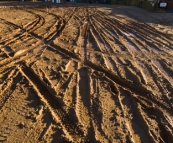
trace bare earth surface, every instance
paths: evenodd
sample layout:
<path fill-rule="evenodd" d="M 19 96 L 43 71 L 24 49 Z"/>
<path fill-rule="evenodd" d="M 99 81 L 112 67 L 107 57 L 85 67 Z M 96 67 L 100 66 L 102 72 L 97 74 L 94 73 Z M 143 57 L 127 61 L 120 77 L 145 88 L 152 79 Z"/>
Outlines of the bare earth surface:
<path fill-rule="evenodd" d="M 83 143 L 88 142 L 93 143 L 97 142 L 106 143 L 124 143 L 131 142 L 137 143 L 141 142 L 148 143 L 173 143 L 173 15 L 166 13 L 152 13 L 136 7 L 117 6 L 107 5 L 88 5 L 70 4 L 52 5 L 51 9 L 46 9 L 45 4 L 41 3 L 20 3 L 16 2 L 10 3 L 5 3 L 1 2 L 0 5 L 0 142 L 9 143 L 62 143 L 66 142 Z"/>

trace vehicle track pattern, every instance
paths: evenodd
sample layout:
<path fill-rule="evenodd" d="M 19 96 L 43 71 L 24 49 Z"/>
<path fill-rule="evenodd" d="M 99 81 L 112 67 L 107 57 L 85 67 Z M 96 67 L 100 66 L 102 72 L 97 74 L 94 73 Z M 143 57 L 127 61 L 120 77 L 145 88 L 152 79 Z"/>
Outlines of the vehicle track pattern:
<path fill-rule="evenodd" d="M 133 15 L 134 19 L 123 16 L 109 15 L 105 12 L 101 11 L 97 7 L 83 6 L 46 6 L 26 7 L 21 4 L 22 6 L 15 8 L 19 13 L 23 12 L 31 17 L 27 19 L 23 25 L 0 15 L 0 24 L 5 24 L 7 35 L 0 35 L 0 118 L 0 142 L 21 142 L 21 136 L 24 136 L 23 142 L 84 142 L 148 142 L 155 143 L 159 142 L 168 143 L 173 141 L 173 113 L 173 81 L 172 76 L 173 70 L 172 61 L 173 57 L 171 37 L 155 29 L 148 24 L 139 20 Z"/>

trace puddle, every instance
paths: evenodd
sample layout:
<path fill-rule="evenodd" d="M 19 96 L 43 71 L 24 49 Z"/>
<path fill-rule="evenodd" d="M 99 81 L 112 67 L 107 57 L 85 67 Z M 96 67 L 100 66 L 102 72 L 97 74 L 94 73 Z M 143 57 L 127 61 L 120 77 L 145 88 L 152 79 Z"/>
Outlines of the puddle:
<path fill-rule="evenodd" d="M 128 33 L 124 32 L 124 35 L 131 37 L 137 37 L 132 33 Z"/>
<path fill-rule="evenodd" d="M 155 51 L 160 52 L 161 50 L 154 47 L 149 47 Z"/>
<path fill-rule="evenodd" d="M 144 52 L 149 52 L 147 50 L 143 48 L 143 49 L 140 50 Z"/>
<path fill-rule="evenodd" d="M 4 46 L 2 49 L 4 52 L 9 53 L 13 52 L 11 48 L 8 46 Z"/>
<path fill-rule="evenodd" d="M 124 31 L 124 35 L 129 36 L 131 35 L 129 34 L 125 32 Z"/>
<path fill-rule="evenodd" d="M 45 44 L 49 45 L 54 41 L 52 40 L 50 40 Z"/>
<path fill-rule="evenodd" d="M 110 31 L 109 32 L 114 38 L 118 39 L 118 36 L 117 35 Z"/>
<path fill-rule="evenodd" d="M 130 33 L 131 38 L 132 37 L 136 37 L 135 36 L 133 33 Z"/>
<path fill-rule="evenodd" d="M 132 51 L 138 51 L 137 47 L 132 44 L 131 42 L 127 41 L 128 45 L 128 48 Z"/>

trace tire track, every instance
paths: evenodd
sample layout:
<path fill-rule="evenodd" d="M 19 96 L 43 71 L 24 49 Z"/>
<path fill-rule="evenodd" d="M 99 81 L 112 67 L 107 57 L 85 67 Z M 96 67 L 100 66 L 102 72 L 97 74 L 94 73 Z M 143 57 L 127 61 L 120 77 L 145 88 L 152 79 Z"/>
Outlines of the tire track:
<path fill-rule="evenodd" d="M 159 87 L 161 88 L 163 86 L 160 85 Z M 144 40 L 144 39 L 143 38 L 143 40 Z M 164 90 L 164 89 L 163 88 L 163 90 Z"/>
<path fill-rule="evenodd" d="M 62 107 L 63 106 L 61 102 L 59 101 L 57 97 L 53 91 L 48 88 L 38 77 L 32 70 L 23 63 L 21 67 L 18 67 L 20 72 L 23 73 L 21 74 L 27 78 L 27 79 L 32 85 L 36 91 L 37 91 L 38 95 L 42 101 L 46 104 L 52 114 L 52 115 L 55 119 L 57 121 L 61 120 L 63 124 L 62 123 L 62 128 L 63 126 L 65 132 L 66 132 L 72 137 L 69 137 L 73 140 L 82 139 L 83 137 L 83 133 L 82 131 L 76 123 L 76 122 L 73 117 L 67 114 Z"/>
<path fill-rule="evenodd" d="M 120 88 L 121 97 L 120 95 L 119 97 L 119 101 L 121 105 L 125 115 L 123 116 L 127 116 L 129 115 L 133 118 L 129 120 L 131 121 L 126 121 L 127 125 L 128 128 L 131 133 L 133 138 L 132 137 L 132 142 L 155 142 L 152 136 L 149 132 L 149 125 L 147 124 L 145 119 L 143 115 L 140 111 L 141 110 L 139 105 L 138 103 L 140 102 L 136 102 L 133 97 L 133 96 L 130 95 L 129 91 L 124 90 Z M 125 108 L 126 105 L 129 108 Z M 143 130 L 140 129 L 142 126 Z M 125 109 L 129 109 L 128 110 L 124 110 Z M 126 95 L 128 96 L 125 96 Z"/>
<path fill-rule="evenodd" d="M 134 15 L 129 13 L 125 10 L 126 12 L 127 13 L 131 16 L 135 18 L 137 21 L 138 19 L 138 24 L 137 22 L 133 22 L 132 20 L 133 24 L 135 24 L 141 31 L 142 29 L 145 34 L 145 32 L 148 33 L 153 33 L 154 37 L 158 35 L 160 35 L 157 37 L 162 37 L 159 39 L 164 39 L 165 40 L 170 44 L 171 44 L 168 40 L 168 39 L 171 40 L 167 35 L 160 32 L 152 27 L 148 24 L 144 22 L 138 18 Z"/>
<path fill-rule="evenodd" d="M 105 25 L 100 22 L 102 22 L 100 18 L 100 21 L 96 20 L 96 16 L 93 16 L 92 18 L 95 24 L 96 28 L 97 26 L 97 29 L 101 30 L 98 32 L 101 33 L 102 36 L 105 41 L 105 45 L 106 43 L 105 48 L 107 49 L 108 53 L 113 53 L 115 49 L 112 47 L 114 45 L 109 42 L 116 42 L 115 39 L 115 35 L 117 35 L 108 30 L 106 26 Z M 97 18 L 98 20 L 98 15 Z"/>
<path fill-rule="evenodd" d="M 25 10 L 26 11 L 29 13 L 33 14 L 34 16 L 35 14 L 36 19 L 31 22 L 30 22 L 22 27 L 10 22 L 3 20 L 4 21 L 9 25 L 11 25 L 15 27 L 20 29 L 19 33 L 17 33 L 12 37 L 10 37 L 12 38 L 7 40 L 10 41 L 8 40 L 13 41 L 14 41 L 21 38 L 22 35 L 27 32 L 28 33 L 32 33 L 32 32 L 40 27 L 41 26 L 37 24 L 41 23 L 42 26 L 44 23 L 44 18 L 39 15 L 33 13 L 33 12 Z M 2 42 L 4 42 L 3 40 Z"/>
<path fill-rule="evenodd" d="M 109 75 L 106 76 L 111 77 L 112 80 L 119 84 L 123 86 L 128 87 L 128 89 L 133 90 L 138 94 L 142 93 L 142 95 L 144 91 L 144 93 L 146 92 L 147 94 L 151 94 L 151 92 L 142 87 L 142 89 L 138 89 L 141 87 L 133 85 L 130 81 L 130 84 L 128 81 L 126 85 L 123 84 L 125 83 L 124 80 L 127 81 L 124 79 L 122 79 L 116 76 L 116 78 L 114 74 L 112 76 L 112 73 L 110 73 L 104 69 L 98 66 L 97 66 L 94 64 L 88 61 L 87 60 L 87 64 L 85 64 L 95 70 L 99 70 L 98 69 L 102 71 L 104 73 Z M 75 59 L 77 59 L 72 52 L 71 54 L 70 52 L 63 49 L 63 53 L 66 53 L 66 55 L 71 55 L 70 58 L 71 56 Z M 155 104 L 158 104 L 164 107 L 164 108 L 169 110 L 170 109 L 158 101 L 155 101 L 154 98 L 152 101 L 157 103 Z M 153 96 L 149 97 L 151 96 L 148 97 L 150 98 Z M 134 88 L 134 89 L 131 88 L 135 87 Z M 57 47 L 56 45 L 55 47 Z M 112 78 L 113 77 L 115 78 Z"/>
<path fill-rule="evenodd" d="M 1 53 L 4 53 L 7 57 L 0 61 L 0 65 L 1 69 L 14 70 L 1 73 L 4 79 L 11 79 L 6 89 L 6 83 L 3 81 L 3 95 L 10 88 L 14 85 L 10 83 L 14 81 L 16 75 L 18 79 L 22 74 L 36 92 L 41 101 L 49 110 L 53 119 L 61 129 L 55 133 L 55 128 L 50 130 L 52 137 L 61 134 L 56 141 L 87 142 L 97 141 L 104 142 L 118 141 L 137 142 L 171 142 L 173 135 L 171 132 L 173 129 L 171 121 L 172 111 L 173 107 L 171 91 L 172 85 L 168 78 L 163 74 L 158 65 L 153 59 L 158 60 L 161 55 L 161 59 L 170 52 L 159 46 L 168 46 L 171 42 L 167 44 L 168 40 L 159 42 L 159 38 L 153 38 L 160 34 L 148 26 L 144 28 L 144 23 L 138 23 L 128 19 L 125 24 L 117 17 L 114 18 L 99 11 L 84 7 L 68 7 L 61 17 L 50 11 L 47 15 L 52 18 L 52 25 L 46 22 L 46 17 L 44 17 L 44 11 L 39 10 L 23 9 L 37 17 L 23 27 L 18 27 L 12 23 L 7 23 L 21 32 L 19 35 L 12 36 L 16 31 L 10 35 L 11 40 L 2 41 Z M 45 67 L 41 67 L 34 71 L 34 67 L 29 66 L 25 63 L 36 64 L 37 61 L 42 62 L 40 56 L 45 48 L 51 49 L 52 53 L 43 53 L 49 55 L 55 52 L 61 55 L 62 60 L 50 58 L 47 64 L 58 62 L 63 63 L 54 65 L 50 68 Z M 47 135 L 51 127 L 48 126 L 44 129 L 39 128 L 36 122 L 36 128 L 31 130 L 23 142 L 35 142 L 48 139 Z M 73 60 L 78 66 L 74 70 L 78 70 L 78 79 L 72 79 L 75 73 L 67 71 L 68 65 L 67 60 Z M 55 79 L 61 84 L 54 89 L 52 78 L 53 67 L 57 70 L 62 71 L 63 80 L 55 75 Z M 159 62 L 167 73 L 167 75 L 171 75 L 172 71 L 171 63 L 160 60 Z M 52 42 L 60 39 L 60 36 L 67 36 L 67 45 Z M 26 42 L 27 49 L 14 51 L 14 47 L 20 47 L 21 41 Z M 2 51 L 8 45 L 12 54 Z M 140 61 L 144 65 L 148 64 L 150 59 L 150 62 L 146 69 L 139 65 Z M 73 26 L 77 29 L 77 36 L 71 31 Z M 111 111 L 105 112 L 110 100 Z M 143 74 L 148 75 L 143 71 L 147 71 L 152 76 L 146 77 Z M 149 85 L 147 83 L 150 77 L 153 78 Z M 158 90 L 152 89 L 152 82 Z M 47 32 L 38 32 L 46 29 L 50 30 Z M 12 69 L 14 65 L 17 65 L 17 70 Z M 160 38 L 166 39 L 163 33 Z M 33 40 L 36 41 L 35 45 L 31 45 Z M 79 41 L 77 46 L 72 42 Z M 76 40 L 69 41 L 74 36 Z M 49 70 L 50 76 L 48 76 L 46 70 Z M 76 24 L 70 26 L 71 21 Z M 75 52 L 78 47 L 81 51 Z M 169 60 L 171 61 L 171 54 L 169 54 Z M 18 43 L 14 40 L 22 40 Z M 74 44 L 74 47 L 67 47 Z M 135 25 L 136 34 L 133 27 Z M 144 49 L 147 53 L 142 53 Z M 21 108 L 18 112 L 23 112 Z M 90 46 L 89 43 L 95 43 Z M 120 56 L 126 56 L 125 59 Z M 108 124 L 105 124 L 105 118 Z M 72 83 L 74 85 L 69 88 Z M 111 121 L 115 121 L 113 125 Z M 69 35 L 66 35 L 69 30 Z M 92 48 L 97 51 L 92 51 Z M 144 59 L 140 60 L 141 56 Z M 63 95 L 68 93 L 68 96 Z"/>
<path fill-rule="evenodd" d="M 33 97 L 37 95 L 32 94 L 31 89 L 26 89 L 25 91 L 25 86 L 24 88 L 23 83 L 26 87 L 28 84 L 19 72 L 20 71 L 16 71 L 19 73 L 17 77 L 14 77 L 14 85 L 11 85 L 16 87 L 13 87 L 11 95 L 3 108 L 1 113 L 5 115 L 3 117 L 0 121 L 0 125 L 2 128 L 0 135 L 4 135 L 6 137 L 6 141 L 9 142 L 17 142 L 20 140 L 20 136 L 25 134 L 25 133 L 20 131 L 24 130 L 22 131 L 27 131 L 27 125 L 23 123 L 19 122 L 26 118 L 28 118 L 28 116 L 26 116 L 31 114 L 27 112 L 29 107 L 31 112 L 33 108 L 31 107 L 26 106 L 27 100 L 25 100 L 27 96 L 26 92 L 29 91 L 30 99 L 32 99 L 39 100 Z M 31 120 L 30 122 L 29 120 L 29 124 L 32 124 Z M 10 138 L 14 136 L 16 137 L 14 138 Z M 26 122 L 28 121 L 26 120 L 25 120 Z M 38 101 L 33 101 L 36 102 Z M 26 94 L 23 94 L 24 93 Z"/>
<path fill-rule="evenodd" d="M 53 16 L 54 18 L 55 19 L 56 19 L 54 23 L 53 21 L 53 24 L 47 28 L 48 27 L 42 27 L 47 29 L 46 30 L 42 35 L 41 33 L 42 36 L 43 34 L 42 38 L 43 38 L 47 41 L 46 42 L 50 44 L 52 40 L 53 41 L 55 38 L 56 36 L 60 34 L 60 31 L 61 33 L 63 28 L 64 30 L 65 25 L 65 21 L 63 17 L 58 16 L 55 14 L 50 12 L 46 15 L 49 16 Z M 44 14 L 46 12 L 41 10 L 35 9 L 35 11 L 39 12 L 43 12 L 41 13 Z M 39 34 L 36 35 L 40 35 L 40 32 Z M 47 24 L 46 22 L 45 24 Z"/>
<path fill-rule="evenodd" d="M 31 33 L 30 33 L 34 39 L 35 38 L 35 39 L 40 40 L 42 41 L 42 38 L 39 37 L 37 37 L 37 35 L 33 34 L 32 29 L 31 29 L 33 26 L 31 25 L 32 27 L 28 29 L 27 31 L 30 31 Z M 3 62 L 1 60 L 2 64 L 6 64 L 13 61 L 14 60 L 14 58 L 10 59 L 10 58 L 6 59 Z M 59 29 L 56 32 L 55 36 L 59 35 L 62 32 L 62 27 L 59 27 Z M 36 44 L 36 46 L 33 47 L 33 48 L 32 47 L 26 50 L 26 51 L 18 51 L 18 52 L 22 52 L 23 53 L 23 52 L 26 53 L 26 51 L 28 52 L 29 50 L 31 50 L 37 46 L 39 46 Z M 40 17 L 40 19 L 43 19 L 41 16 L 38 15 L 35 16 Z M 50 42 L 47 42 L 49 44 Z M 34 14 L 33 12 L 32 13 Z M 17 25 L 16 25 L 17 26 Z M 21 27 L 20 27 L 21 28 Z M 64 27 L 63 27 L 64 28 Z M 35 30 L 35 29 L 34 30 Z M 39 43 L 39 42 L 38 42 Z M 16 57 L 15 57 L 16 58 Z"/>
<path fill-rule="evenodd" d="M 95 140 L 93 127 L 92 126 L 92 122 L 90 118 L 91 117 L 90 114 L 91 114 L 89 108 L 90 110 L 90 97 L 89 82 L 87 70 L 88 69 L 82 68 L 80 70 L 79 68 L 78 79 L 77 93 L 76 100 L 76 111 L 79 122 L 83 125 L 83 129 L 86 137 L 86 140 L 90 141 L 94 141 Z"/>
<path fill-rule="evenodd" d="M 91 100 L 90 98 L 91 102 L 91 111 L 90 109 L 91 114 L 92 122 L 94 129 L 95 133 L 95 137 L 96 139 L 101 141 L 102 139 L 104 143 L 105 142 L 110 142 L 110 141 L 103 130 L 101 125 L 103 116 L 101 104 L 101 101 L 99 100 L 100 90 L 100 85 L 98 77 L 92 73 L 92 75 L 90 77 L 90 88 Z"/>
<path fill-rule="evenodd" d="M 173 110 L 170 107 L 155 99 L 153 93 L 147 89 L 147 88 L 143 86 L 145 85 L 136 85 L 133 83 L 123 78 L 121 78 L 109 71 L 88 61 L 87 62 L 87 66 L 92 68 L 93 69 L 97 71 L 100 71 L 105 74 L 104 75 L 119 85 L 120 85 L 137 94 L 138 95 L 140 95 L 150 99 L 150 100 L 158 106 L 160 106 L 166 110 L 170 112 L 170 110 Z"/>
<path fill-rule="evenodd" d="M 15 88 L 17 83 L 20 76 L 19 72 L 17 70 L 13 69 L 9 74 L 7 80 L 6 78 L 5 84 L 4 82 L 1 86 L 1 90 L 0 95 L 1 93 L 0 102 L 1 102 L 0 105 L 0 110 L 1 110 L 10 97 L 12 93 Z"/>
<path fill-rule="evenodd" d="M 152 50 L 160 50 L 165 51 L 164 50 L 163 48 L 160 49 L 160 45 L 165 46 L 171 45 L 173 44 L 169 43 L 169 40 L 168 42 L 166 37 L 166 42 L 161 41 L 163 40 L 163 38 L 159 38 L 161 39 L 159 40 L 155 38 L 160 37 L 160 32 L 158 35 L 157 33 L 156 35 L 157 31 L 153 31 L 153 29 L 153 28 L 150 29 L 146 31 L 146 26 L 143 26 L 138 23 L 134 22 L 135 21 L 128 20 L 127 26 L 125 27 L 123 23 L 119 20 L 115 20 L 117 24 L 121 25 L 121 26 L 126 28 L 129 32 L 131 32 L 135 35 L 141 39 L 146 41 L 147 42 L 151 44 L 149 45 L 153 45 L 153 48 L 155 47 L 155 49 L 154 49 Z M 131 30 L 134 29 L 135 26 L 135 31 L 136 29 L 135 34 L 133 33 L 134 31 Z M 152 30 L 153 32 L 154 33 L 150 33 Z M 154 44 L 159 44 L 158 46 Z M 170 48 L 172 49 L 171 46 Z M 152 46 L 150 47 L 152 48 Z M 148 34 L 149 33 L 151 34 Z M 146 38 L 143 38 L 144 37 Z M 164 39 L 165 41 L 165 38 Z M 150 42 L 151 41 L 153 42 Z M 166 44 L 167 43 L 169 44 Z"/>
<path fill-rule="evenodd" d="M 7 65 L 12 63 L 13 64 L 22 60 L 23 59 L 19 59 L 20 57 L 31 51 L 35 48 L 37 47 L 38 49 L 39 46 L 45 44 L 41 41 L 39 41 L 33 46 L 32 46 L 29 48 L 25 50 L 20 50 L 15 53 L 13 57 L 8 57 L 8 58 L 1 61 L 0 62 L 0 67 L 5 67 Z M 20 60 L 17 60 L 18 59 Z"/>
<path fill-rule="evenodd" d="M 95 32 L 99 35 L 100 38 L 98 38 L 95 36 L 94 36 L 98 46 L 101 52 L 105 52 L 105 50 L 108 54 L 111 53 L 112 53 L 112 48 L 111 50 L 110 52 L 110 47 L 108 48 L 106 43 L 105 42 L 105 37 L 101 37 L 103 36 L 98 33 L 102 33 L 104 31 L 99 30 L 99 28 L 95 25 L 94 24 L 92 21 L 92 18 L 90 18 L 90 22 L 94 28 Z M 105 62 L 106 66 L 109 70 L 112 70 L 112 64 L 110 60 L 110 59 L 105 56 L 104 55 L 103 53 L 102 56 Z M 94 32 L 93 35 L 95 35 Z"/>
<path fill-rule="evenodd" d="M 134 24 L 129 24 L 127 25 L 129 26 L 124 26 L 124 25 L 120 20 L 110 19 L 112 18 L 108 19 L 107 17 L 103 16 L 105 14 L 102 14 L 101 18 L 102 17 L 106 20 L 111 22 L 113 26 L 113 24 L 115 24 L 119 27 L 123 27 L 121 28 L 124 29 L 131 33 L 133 33 L 133 39 L 134 39 L 139 42 L 146 48 L 147 48 L 147 51 L 150 51 L 150 49 L 149 49 L 145 46 L 149 44 L 151 49 L 154 49 L 152 50 L 157 52 L 158 50 L 161 51 L 166 52 L 167 54 L 171 54 L 170 53 L 165 51 L 162 47 L 160 50 L 160 43 L 162 42 L 157 40 L 156 41 L 155 36 L 151 37 L 148 36 L 148 34 L 142 34 L 146 32 L 144 31 L 139 32 L 140 29 L 141 31 L 141 27 L 138 29 L 134 27 Z M 126 37 L 127 39 L 133 43 L 134 42 L 130 39 L 129 38 L 129 33 Z M 139 39 L 142 40 L 146 41 L 142 44 L 139 40 Z M 165 45 L 163 46 L 168 46 L 166 45 L 163 43 L 162 43 L 164 45 L 161 45 L 161 46 Z M 136 30 L 134 34 L 134 29 Z M 137 36 L 138 38 L 138 39 L 136 38 Z M 122 32 L 125 33 L 127 32 Z M 129 21 L 127 22 L 129 23 Z M 144 37 L 146 38 L 143 38 Z"/>
<path fill-rule="evenodd" d="M 146 44 L 143 45 L 142 43 L 142 47 L 142 48 L 139 48 L 139 43 L 138 45 L 139 41 L 141 45 L 141 42 L 136 38 L 134 37 L 134 33 L 133 35 L 127 33 L 126 28 L 124 25 L 120 25 L 118 22 L 114 22 L 111 18 L 109 19 L 105 18 L 105 16 L 99 14 L 98 17 L 101 22 L 102 20 L 102 23 L 106 23 L 111 26 L 116 28 L 116 32 L 117 31 L 116 33 L 114 29 L 114 31 L 118 37 L 118 39 L 116 41 L 118 40 L 118 43 L 123 46 L 127 49 L 128 49 L 129 53 L 133 55 L 134 54 L 130 53 L 130 49 L 128 47 L 130 46 L 128 46 L 131 42 L 133 46 L 134 45 L 135 47 L 133 48 L 135 51 L 140 49 L 140 50 L 144 48 L 143 47 L 146 47 Z M 135 41 L 131 38 L 128 36 L 133 36 L 133 39 L 135 38 L 135 40 Z M 122 50 L 124 51 L 125 49 L 123 48 Z M 136 43 L 137 40 L 138 43 Z M 149 50 L 147 49 L 146 49 L 147 51 Z"/>
<path fill-rule="evenodd" d="M 147 66 L 150 71 L 150 72 L 152 75 L 154 82 L 157 86 L 159 90 L 161 93 L 161 97 L 159 98 L 164 98 L 164 99 L 166 102 L 167 103 L 170 105 L 168 106 L 172 108 L 172 106 L 170 102 L 170 99 L 167 94 L 168 92 L 164 87 L 162 83 L 164 80 L 159 81 L 161 80 L 160 79 L 164 78 L 160 76 L 162 75 L 158 75 L 160 74 L 160 70 L 158 71 L 155 70 L 153 66 L 148 66 L 147 64 Z"/>

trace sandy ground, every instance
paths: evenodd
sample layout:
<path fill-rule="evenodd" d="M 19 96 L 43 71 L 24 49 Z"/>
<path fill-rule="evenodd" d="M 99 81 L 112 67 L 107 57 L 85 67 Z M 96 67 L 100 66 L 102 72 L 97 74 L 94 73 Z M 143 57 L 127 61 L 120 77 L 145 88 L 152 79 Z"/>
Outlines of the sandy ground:
<path fill-rule="evenodd" d="M 90 142 L 91 143 L 137 143 L 141 142 L 146 143 L 173 143 L 173 15 L 166 13 L 154 13 L 135 7 L 103 5 L 89 5 L 69 4 L 53 5 L 48 10 L 45 3 L 35 3 L 23 2 L 25 3 L 12 2 L 5 3 L 1 2 L 0 5 L 0 142 L 7 143 L 63 143 L 67 142 L 82 143 Z"/>

